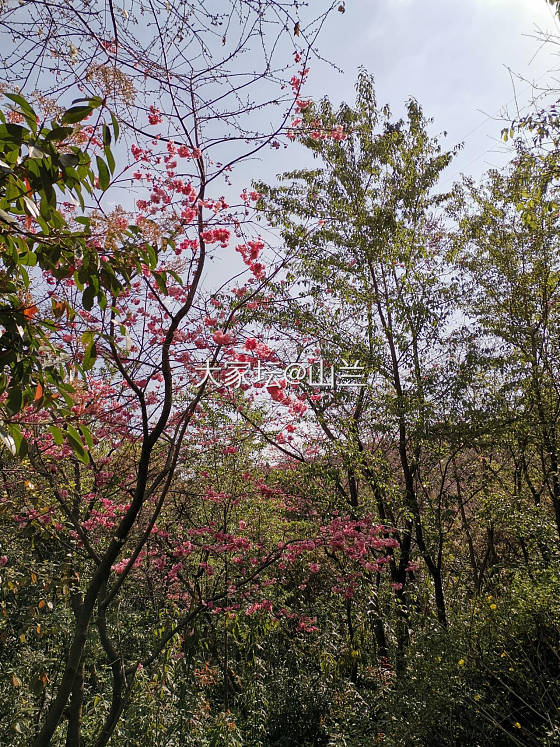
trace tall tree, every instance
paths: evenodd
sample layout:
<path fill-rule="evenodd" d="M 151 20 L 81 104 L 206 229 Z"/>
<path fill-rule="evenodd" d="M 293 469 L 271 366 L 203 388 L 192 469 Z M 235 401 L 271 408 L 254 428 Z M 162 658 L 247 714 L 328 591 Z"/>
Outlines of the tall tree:
<path fill-rule="evenodd" d="M 558 215 L 557 154 L 526 146 L 518 139 L 516 156 L 505 172 L 491 171 L 483 187 L 469 186 L 467 214 L 460 224 L 461 260 L 469 271 L 471 282 L 465 289 L 469 297 L 468 311 L 479 326 L 481 339 L 494 346 L 494 370 L 499 370 L 502 390 L 502 422 L 513 423 L 521 451 L 522 481 L 536 505 L 547 495 L 552 507 L 557 530 L 560 536 L 560 499 L 558 421 L 560 413 L 559 384 L 558 307 L 560 287 L 560 261 L 558 237 Z"/>
<path fill-rule="evenodd" d="M 301 117 L 293 123 L 295 134 L 319 161 L 319 168 L 285 173 L 286 186 L 255 185 L 262 197 L 259 203 L 270 221 L 279 226 L 287 248 L 298 251 L 282 288 L 286 311 L 277 317 L 278 331 L 305 329 L 305 339 L 286 347 L 299 362 L 322 359 L 342 372 L 338 387 L 319 389 L 308 386 L 308 403 L 317 426 L 340 474 L 339 485 L 352 511 L 357 511 L 366 494 L 373 496 L 380 520 L 399 527 L 399 552 L 391 556 L 391 571 L 401 617 L 398 660 L 401 669 L 406 638 L 406 587 L 415 543 L 432 579 L 438 621 L 447 625 L 442 567 L 446 458 L 434 436 L 435 425 L 449 416 L 450 374 L 454 376 L 445 344 L 453 310 L 453 282 L 445 258 L 445 229 L 440 212 L 448 197 L 435 191 L 438 179 L 452 158 L 428 132 L 429 124 L 416 101 L 408 101 L 405 118 L 393 122 L 388 109 L 377 107 L 372 79 L 363 72 L 358 79 L 356 105 L 335 111 L 326 99 L 318 105 L 300 101 Z M 358 373 L 368 380 L 360 385 Z"/>

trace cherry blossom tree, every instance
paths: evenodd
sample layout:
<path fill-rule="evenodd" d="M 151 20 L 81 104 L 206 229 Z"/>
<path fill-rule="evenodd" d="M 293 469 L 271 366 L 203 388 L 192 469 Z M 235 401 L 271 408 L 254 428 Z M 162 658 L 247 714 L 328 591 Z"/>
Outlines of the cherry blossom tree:
<path fill-rule="evenodd" d="M 64 669 L 40 722 L 34 744 L 49 744 L 63 716 L 68 713 L 67 744 L 80 743 L 84 669 L 92 620 L 113 673 L 113 702 L 96 742 L 105 745 L 116 725 L 135 674 L 125 668 L 108 628 L 107 617 L 135 565 L 146 557 L 146 548 L 184 458 L 184 444 L 205 394 L 205 387 L 194 388 L 204 354 L 215 361 L 240 331 L 235 314 L 259 296 L 276 269 L 258 260 L 265 243 L 252 233 L 249 219 L 256 195 L 244 193 L 233 207 L 224 197 L 233 167 L 265 147 L 278 147 L 290 112 L 296 107 L 320 29 L 333 6 L 327 2 L 316 17 L 303 18 L 297 4 L 233 2 L 228 10 L 222 7 L 139 4 L 100 13 L 89 4 L 48 6 L 35 2 L 24 8 L 2 7 L 2 32 L 14 42 L 3 61 L 10 73 L 4 85 L 34 97 L 36 107 L 62 124 L 81 121 L 62 116 L 58 101 L 70 95 L 110 107 L 128 154 L 118 147 L 119 171 L 108 145 L 109 131 L 98 118 L 80 131 L 98 167 L 89 200 L 81 206 L 89 225 L 85 248 L 63 274 L 57 267 L 43 267 L 45 279 L 34 281 L 28 303 L 38 321 L 47 317 L 46 305 L 56 312 L 47 340 L 79 364 L 81 380 L 69 381 L 64 397 L 71 415 L 40 407 L 60 395 L 42 384 L 35 405 L 7 409 L 14 427 L 25 436 L 31 466 L 48 486 L 53 500 L 24 514 L 23 522 L 53 526 L 85 561 L 71 595 L 74 620 Z M 252 276 L 229 305 L 227 288 L 209 297 L 203 286 L 204 271 L 233 238 L 250 247 L 246 260 Z M 101 289 L 102 273 L 125 264 L 128 272 L 122 284 Z M 55 204 L 68 225 L 78 225 L 82 219 L 72 204 Z M 135 185 L 135 205 L 127 195 L 123 205 L 114 202 L 117 187 Z M 271 127 L 263 118 L 271 106 L 279 112 Z M 98 268 L 97 274 L 84 272 L 86 255 Z M 121 478 L 118 502 L 100 489 L 116 489 Z M 187 622 L 187 613 L 169 634 L 169 639 Z M 31 211 L 31 233 L 40 218 Z M 25 99 L 20 99 L 20 112 L 26 117 Z M 68 473 L 65 458 L 73 465 Z"/>

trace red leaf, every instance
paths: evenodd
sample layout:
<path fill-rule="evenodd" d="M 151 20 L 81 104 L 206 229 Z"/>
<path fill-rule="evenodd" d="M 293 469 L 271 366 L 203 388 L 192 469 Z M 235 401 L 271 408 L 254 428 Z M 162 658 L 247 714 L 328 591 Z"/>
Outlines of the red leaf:
<path fill-rule="evenodd" d="M 31 319 L 37 312 L 38 314 L 38 310 L 37 306 L 33 305 L 24 309 L 23 313 L 26 318 Z"/>

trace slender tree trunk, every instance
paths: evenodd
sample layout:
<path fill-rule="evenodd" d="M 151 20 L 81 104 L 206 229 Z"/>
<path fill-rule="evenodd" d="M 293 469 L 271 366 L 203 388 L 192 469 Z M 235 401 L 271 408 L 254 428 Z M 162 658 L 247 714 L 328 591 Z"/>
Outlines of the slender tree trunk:
<path fill-rule="evenodd" d="M 351 652 L 352 661 L 350 677 L 350 681 L 355 685 L 357 681 L 358 671 L 358 667 L 356 659 L 354 656 L 354 630 L 352 616 L 352 603 L 351 599 L 346 599 L 345 602 L 346 617 L 347 623 L 349 640 Z"/>
<path fill-rule="evenodd" d="M 81 727 L 83 699 L 84 669 L 84 661 L 82 657 L 77 674 L 73 684 L 70 702 L 68 724 L 66 740 L 66 747 L 80 747 L 82 743 L 81 736 Z"/>
<path fill-rule="evenodd" d="M 378 594 L 381 578 L 379 571 L 376 575 L 376 590 L 372 596 L 370 602 L 370 610 L 372 621 L 372 626 L 377 648 L 377 656 L 378 660 L 388 660 L 389 656 L 388 647 L 384 624 L 379 607 L 379 598 Z"/>
<path fill-rule="evenodd" d="M 45 721 L 32 747 L 48 747 L 64 711 L 80 669 L 80 665 L 86 644 L 89 627 L 100 592 L 106 583 L 111 572 L 111 567 L 117 558 L 142 505 L 147 482 L 149 458 L 151 445 L 146 444 L 140 462 L 136 494 L 129 510 L 123 518 L 88 587 L 77 617 L 74 635 L 56 697 L 48 711 Z"/>
<path fill-rule="evenodd" d="M 467 544 L 469 552 L 469 558 L 473 576 L 473 589 L 475 593 L 478 588 L 478 562 L 466 514 L 460 480 L 457 468 L 455 457 L 453 459 L 453 469 L 457 492 L 457 499 L 463 527 L 467 541 Z"/>
<path fill-rule="evenodd" d="M 123 659 L 111 640 L 107 630 L 106 609 L 104 605 L 100 603 L 97 618 L 97 625 L 100 641 L 105 652 L 108 664 L 111 668 L 113 681 L 111 707 L 95 743 L 95 747 L 104 747 L 109 741 L 122 712 L 124 705 L 124 695 L 127 682 Z M 107 590 L 105 584 L 101 596 L 106 597 Z"/>

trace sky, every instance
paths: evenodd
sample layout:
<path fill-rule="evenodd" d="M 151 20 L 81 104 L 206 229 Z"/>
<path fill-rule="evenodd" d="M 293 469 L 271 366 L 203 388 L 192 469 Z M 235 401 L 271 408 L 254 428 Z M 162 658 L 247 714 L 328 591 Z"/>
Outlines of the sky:
<path fill-rule="evenodd" d="M 434 119 L 432 130 L 433 135 L 448 132 L 442 144 L 449 149 L 464 141 L 464 145 L 440 179 L 439 189 L 446 190 L 464 174 L 479 180 L 489 168 L 504 166 L 511 157 L 511 145 L 503 142 L 500 132 L 513 119 L 528 112 L 534 92 L 533 83 L 544 87 L 555 77 L 560 80 L 560 45 L 544 44 L 537 38 L 539 33 L 560 34 L 560 26 L 546 0 L 346 0 L 346 12 L 332 14 L 318 41 L 319 53 L 343 71 L 339 72 L 327 64 L 314 61 L 301 98 L 328 96 L 333 103 L 355 101 L 354 87 L 359 67 L 363 65 L 375 78 L 378 105 L 389 104 L 395 119 L 403 114 L 406 100 L 412 96 L 422 105 L 425 115 Z M 238 184 L 247 185 L 253 178 L 273 183 L 276 175 L 287 170 L 318 165 L 304 148 L 293 142 L 287 149 L 261 151 L 258 158 L 236 166 L 232 194 Z M 209 264 L 207 280 L 211 286 L 224 281 L 231 274 L 232 258 Z M 263 227 L 265 237 L 274 244 L 279 241 Z"/>
<path fill-rule="evenodd" d="M 462 173 L 478 177 L 489 168 L 503 164 L 508 156 L 499 132 L 506 123 L 499 117 L 507 109 L 510 119 L 515 118 L 517 105 L 522 115 L 527 112 L 532 92 L 531 81 L 543 85 L 553 78 L 552 71 L 560 65 L 555 46 L 551 44 L 544 45 L 535 38 L 539 31 L 560 33 L 560 26 L 546 0 L 346 0 L 346 13 L 334 12 L 319 41 L 320 52 L 343 70 L 342 75 L 324 64 L 313 63 L 305 93 L 317 97 L 327 94 L 332 101 L 354 101 L 353 88 L 359 66 L 364 66 L 375 78 L 379 105 L 389 103 L 396 117 L 402 112 L 403 103 L 411 96 L 419 101 L 426 115 L 435 118 L 433 133 L 447 131 L 448 135 L 444 142 L 450 147 L 464 140 L 465 146 L 450 169 L 448 179 L 455 179 Z M 283 168 L 287 154 L 264 164 L 266 170 L 279 171 Z"/>
<path fill-rule="evenodd" d="M 560 24 L 546 0 L 345 0 L 345 13 L 332 12 L 318 39 L 318 52 L 334 64 L 311 60 L 309 77 L 301 97 L 319 99 L 326 94 L 335 103 L 355 101 L 354 85 L 361 65 L 375 77 L 378 105 L 389 103 L 396 119 L 403 113 L 406 100 L 413 96 L 422 106 L 426 116 L 434 118 L 432 134 L 448 133 L 442 144 L 449 149 L 464 141 L 464 146 L 445 173 L 439 185 L 445 189 L 463 173 L 478 179 L 488 168 L 505 164 L 511 155 L 510 146 L 501 141 L 500 130 L 513 119 L 529 111 L 528 105 L 534 92 L 531 83 L 545 86 L 556 76 L 560 97 L 560 44 L 543 44 L 537 37 L 540 32 L 560 35 Z M 317 164 L 297 142 L 277 151 L 266 148 L 255 157 L 235 167 L 232 188 L 224 187 L 228 200 L 236 200 L 241 189 L 256 179 L 273 182 L 277 173 L 306 165 Z M 311 16 L 326 6 L 326 0 L 309 0 L 304 15 Z M 254 115 L 263 118 L 256 128 L 268 131 L 268 112 Z M 277 116 L 279 110 L 272 108 L 272 115 Z M 290 44 L 284 52 L 291 56 Z"/>

